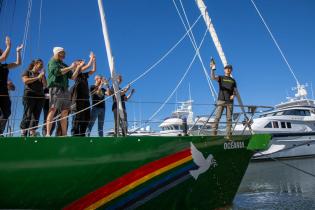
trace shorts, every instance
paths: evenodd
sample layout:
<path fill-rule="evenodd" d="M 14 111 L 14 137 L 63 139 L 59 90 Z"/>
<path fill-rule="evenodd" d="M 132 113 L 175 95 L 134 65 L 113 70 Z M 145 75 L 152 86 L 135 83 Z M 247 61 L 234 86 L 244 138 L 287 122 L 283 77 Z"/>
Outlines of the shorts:
<path fill-rule="evenodd" d="M 71 97 L 70 93 L 67 88 L 64 90 L 63 88 L 55 87 L 51 87 L 53 88 L 49 88 L 49 104 L 50 108 L 55 108 L 60 111 L 66 110 L 70 110 L 71 106 L 71 102 L 70 97 Z"/>

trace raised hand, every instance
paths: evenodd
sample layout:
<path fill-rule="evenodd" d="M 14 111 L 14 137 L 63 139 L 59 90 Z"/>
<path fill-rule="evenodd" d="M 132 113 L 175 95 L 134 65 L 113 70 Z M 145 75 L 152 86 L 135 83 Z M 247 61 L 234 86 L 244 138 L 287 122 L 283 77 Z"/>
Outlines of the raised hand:
<path fill-rule="evenodd" d="M 19 52 L 23 49 L 23 44 L 22 44 L 16 48 L 16 51 Z"/>
<path fill-rule="evenodd" d="M 95 54 L 91 51 L 89 56 L 91 60 L 92 58 L 92 61 L 95 57 Z"/>
<path fill-rule="evenodd" d="M 11 45 L 11 41 L 9 37 L 7 36 L 6 35 L 5 43 L 7 47 L 10 47 Z"/>

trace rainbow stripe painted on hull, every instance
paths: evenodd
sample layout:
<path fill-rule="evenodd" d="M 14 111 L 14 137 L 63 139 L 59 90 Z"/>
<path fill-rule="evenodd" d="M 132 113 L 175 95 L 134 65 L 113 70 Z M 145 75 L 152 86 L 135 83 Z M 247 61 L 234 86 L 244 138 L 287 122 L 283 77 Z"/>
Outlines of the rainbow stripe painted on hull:
<path fill-rule="evenodd" d="M 190 164 L 183 168 L 179 167 L 192 161 L 190 148 L 163 158 L 145 165 L 109 183 L 95 191 L 87 195 L 64 208 L 65 210 L 96 209 L 101 207 L 113 200 L 142 185 L 143 189 L 135 192 L 119 202 L 118 204 L 108 207 L 108 209 L 116 209 L 120 207 L 127 207 L 127 204 L 133 204 L 132 200 L 137 200 L 137 198 L 142 196 L 145 194 L 149 194 L 144 197 L 148 197 L 154 193 L 154 189 L 158 190 L 162 187 L 164 183 L 170 184 L 168 186 L 175 182 L 178 184 L 182 182 L 176 182 L 178 179 L 182 179 L 183 174 L 188 175 L 190 170 L 194 168 L 195 164 Z M 161 178 L 147 186 L 143 186 L 151 180 L 159 176 Z M 173 172 L 164 178 L 162 175 L 173 170 Z M 168 183 L 171 179 L 172 183 Z M 177 186 L 173 184 L 172 186 Z"/>

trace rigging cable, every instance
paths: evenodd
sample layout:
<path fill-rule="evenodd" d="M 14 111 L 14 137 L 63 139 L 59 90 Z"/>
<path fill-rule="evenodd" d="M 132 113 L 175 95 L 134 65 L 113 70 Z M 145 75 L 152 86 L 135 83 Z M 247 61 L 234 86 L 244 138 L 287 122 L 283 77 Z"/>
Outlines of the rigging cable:
<path fill-rule="evenodd" d="M 15 17 L 16 5 L 16 0 L 14 0 L 13 3 L 13 10 L 11 18 L 11 20 L 9 28 L 9 34 L 11 34 L 13 30 L 14 21 Z"/>
<path fill-rule="evenodd" d="M 193 28 L 197 23 L 200 19 L 202 15 L 200 15 L 195 21 L 186 33 L 160 58 L 154 63 L 149 67 L 141 74 L 129 83 L 129 84 L 133 84 L 153 70 L 156 67 L 169 55 L 173 52 L 178 45 L 183 41 L 188 34 L 190 30 L 194 29 Z M 68 115 L 68 116 L 54 120 L 50 123 L 54 123 L 59 121 L 65 119 L 69 118 L 87 110 L 105 101 L 110 98 L 110 96 L 102 100 L 97 103 L 79 111 Z M 12 131 L 2 134 L 5 135 L 11 135 L 15 133 L 19 133 L 23 131 L 21 130 L 12 130 Z M 48 124 L 47 123 L 43 123 L 43 124 L 26 129 L 27 130 L 36 129 L 44 126 Z M 112 95 L 111 95 L 112 97 L 115 93 Z"/>
<path fill-rule="evenodd" d="M 23 48 L 25 49 L 22 49 L 22 59 L 21 57 L 22 63 L 22 69 L 24 65 L 25 54 L 27 45 L 28 32 L 29 30 L 30 20 L 32 9 L 32 0 L 29 0 L 28 3 L 28 8 L 26 20 L 24 33 L 23 40 Z M 18 99 L 15 105 L 13 117 L 14 119 L 16 116 L 17 108 L 19 100 L 18 102 Z M 15 124 L 15 120 L 13 123 L 13 130 L 14 132 Z M 17 95 L 19 95 L 19 88 L 17 88 Z"/>
<path fill-rule="evenodd" d="M 176 42 L 174 46 L 169 49 L 163 56 L 147 69 L 146 71 L 130 82 L 130 84 L 132 84 L 138 80 L 143 77 L 147 74 L 154 68 L 159 64 L 174 50 L 186 37 L 196 24 L 200 19 L 203 16 L 201 15 L 200 15 L 185 34 Z"/>
<path fill-rule="evenodd" d="M 202 59 L 199 50 L 198 52 L 198 57 L 201 63 L 206 79 L 214 101 L 216 101 L 216 97 L 217 95 L 216 91 L 214 87 L 206 70 L 204 63 Z M 180 1 L 184 15 L 185 15 L 186 21 L 188 26 L 187 27 L 180 12 L 176 4 L 175 0 L 173 0 L 173 3 L 179 16 L 184 27 L 186 31 L 190 28 L 190 24 L 187 17 L 185 10 L 181 1 Z M 194 35 L 192 31 L 190 31 L 189 36 L 191 42 L 195 51 L 197 51 L 197 44 Z"/>
<path fill-rule="evenodd" d="M 296 81 L 296 82 L 299 88 L 300 84 L 291 66 L 286 58 L 286 57 L 280 47 L 274 36 L 266 22 L 263 17 L 261 13 L 255 3 L 254 0 L 251 0 L 252 3 L 255 9 L 262 21 L 272 39 L 280 53 L 282 57 L 290 71 Z"/>
<path fill-rule="evenodd" d="M 157 110 L 149 119 L 150 122 L 160 111 L 161 111 L 171 98 L 177 90 L 178 88 L 181 84 L 185 78 L 187 74 L 191 68 L 197 56 L 198 52 L 202 45 L 204 41 L 208 31 L 207 29 L 204 34 L 200 44 L 196 51 L 196 52 L 193 58 L 185 72 L 181 79 L 175 88 L 169 96 L 164 102 Z"/>
<path fill-rule="evenodd" d="M 39 19 L 39 26 L 38 33 L 37 48 L 37 53 L 39 56 L 40 49 L 40 45 L 41 33 L 42 17 L 42 12 L 43 0 L 41 0 L 40 3 Z"/>

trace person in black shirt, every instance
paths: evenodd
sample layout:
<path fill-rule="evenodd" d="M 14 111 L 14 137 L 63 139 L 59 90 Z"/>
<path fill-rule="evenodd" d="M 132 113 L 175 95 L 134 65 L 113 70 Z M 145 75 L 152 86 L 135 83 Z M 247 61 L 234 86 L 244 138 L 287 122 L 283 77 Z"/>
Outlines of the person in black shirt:
<path fill-rule="evenodd" d="M 5 61 L 9 54 L 11 47 L 11 42 L 9 37 L 6 37 L 6 49 L 7 50 L 3 51 L 0 49 L 0 108 L 2 115 L 0 118 L 0 136 L 2 136 L 6 126 L 8 118 L 10 117 L 11 113 L 11 102 L 9 96 L 7 84 L 8 82 L 8 78 L 9 70 L 10 70 L 17 67 L 21 64 L 21 51 L 24 45 L 20 45 L 16 50 L 17 54 L 17 58 L 15 62 L 7 64 L 5 63 L 1 63 Z"/>
<path fill-rule="evenodd" d="M 212 59 L 210 64 L 211 72 L 211 79 L 214 80 L 218 81 L 219 85 L 219 93 L 217 103 L 216 114 L 213 127 L 213 135 L 217 135 L 218 125 L 219 122 L 221 118 L 224 108 L 225 106 L 226 110 L 226 119 L 227 123 L 226 125 L 227 139 L 231 140 L 232 130 L 232 124 L 233 104 L 233 100 L 236 93 L 236 82 L 231 76 L 232 69 L 232 65 L 226 65 L 224 68 L 225 75 L 223 76 L 216 76 L 215 73 L 216 68 L 213 60 Z"/>
<path fill-rule="evenodd" d="M 71 92 L 72 110 L 73 113 L 80 112 L 73 116 L 71 132 L 73 136 L 85 136 L 88 125 L 90 121 L 90 111 L 89 106 L 90 108 L 89 95 L 89 89 L 88 80 L 89 76 L 95 73 L 96 69 L 96 59 L 93 53 L 91 53 L 90 58 L 90 60 L 88 64 L 82 67 L 81 71 L 77 77 L 74 85 Z M 90 67 L 92 65 L 93 65 L 93 67 L 91 71 L 85 73 L 81 72 L 84 71 Z M 83 110 L 85 111 L 80 111 Z"/>
<path fill-rule="evenodd" d="M 23 100 L 24 112 L 20 127 L 22 130 L 22 136 L 27 136 L 28 132 L 30 136 L 36 136 L 36 128 L 35 128 L 38 124 L 39 119 L 44 102 L 44 86 L 46 86 L 46 80 L 44 75 L 43 66 L 43 62 L 40 58 L 32 61 L 28 68 L 22 75 L 22 79 L 24 84 L 25 84 Z"/>
<path fill-rule="evenodd" d="M 87 135 L 90 136 L 90 134 L 97 118 L 98 121 L 98 135 L 103 138 L 103 131 L 105 115 L 105 98 L 106 94 L 108 97 L 109 93 L 109 89 L 108 82 L 103 76 L 97 75 L 95 77 L 95 84 L 90 87 L 90 91 L 92 102 L 93 107 L 92 108 L 91 114 L 91 118 L 87 131 Z M 103 87 L 106 86 L 106 89 Z"/>
<path fill-rule="evenodd" d="M 135 91 L 135 89 L 132 89 L 128 96 L 126 94 L 131 87 L 129 83 L 128 86 L 126 88 L 122 89 L 119 87 L 121 98 L 122 107 L 124 116 L 124 117 L 123 121 L 119 116 L 119 110 L 117 107 L 117 104 L 116 99 L 114 94 L 113 96 L 113 102 L 112 109 L 114 116 L 114 134 L 116 137 L 119 133 L 119 126 L 121 129 L 122 135 L 125 136 L 127 135 L 128 131 L 128 127 L 127 114 L 126 109 L 125 102 L 128 101 Z M 122 82 L 122 77 L 121 75 L 117 75 L 117 80 L 119 86 Z M 115 93 L 114 92 L 114 88 L 112 87 L 110 91 L 110 95 Z M 118 116 L 119 117 L 119 121 L 118 118 Z"/>

